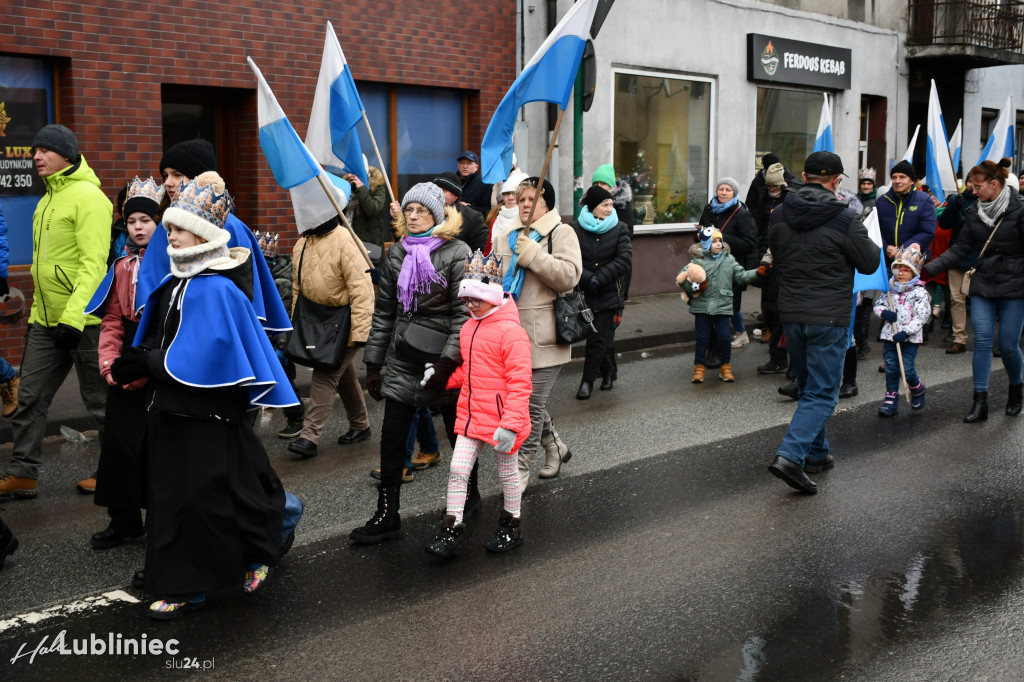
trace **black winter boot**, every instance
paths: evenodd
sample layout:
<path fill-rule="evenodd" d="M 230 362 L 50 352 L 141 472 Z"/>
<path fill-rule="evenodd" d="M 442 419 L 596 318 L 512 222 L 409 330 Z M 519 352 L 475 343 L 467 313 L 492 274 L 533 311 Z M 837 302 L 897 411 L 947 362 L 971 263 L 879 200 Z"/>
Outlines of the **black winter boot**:
<path fill-rule="evenodd" d="M 442 528 L 432 543 L 425 548 L 425 552 L 444 558 L 449 558 L 456 555 L 460 551 L 459 539 L 462 532 L 466 527 L 464 523 L 456 523 L 454 515 L 447 514 L 444 516 Z"/>
<path fill-rule="evenodd" d="M 973 403 L 971 411 L 963 418 L 963 423 L 974 423 L 980 421 L 986 420 L 988 415 L 987 391 L 973 393 Z"/>
<path fill-rule="evenodd" d="M 350 534 L 350 539 L 355 542 L 365 544 L 377 544 L 383 541 L 400 539 L 403 537 L 399 512 L 399 496 L 400 486 L 389 486 L 379 485 L 377 509 L 374 515 L 364 526 L 354 529 Z"/>
<path fill-rule="evenodd" d="M 8 555 L 12 555 L 19 546 L 19 542 L 10 529 L 1 519 L 0 521 L 0 570 L 2 570 L 5 561 Z"/>
<path fill-rule="evenodd" d="M 490 552 L 500 553 L 509 551 L 523 544 L 523 541 L 520 530 L 520 518 L 514 518 L 507 510 L 502 510 L 499 520 L 499 525 L 494 537 L 485 543 L 485 549 Z"/>
<path fill-rule="evenodd" d="M 1011 384 L 1009 386 L 1008 398 L 1005 410 L 1006 415 L 1013 416 L 1020 414 L 1022 410 L 1022 389 L 1024 389 L 1024 384 L 1015 385 Z"/>

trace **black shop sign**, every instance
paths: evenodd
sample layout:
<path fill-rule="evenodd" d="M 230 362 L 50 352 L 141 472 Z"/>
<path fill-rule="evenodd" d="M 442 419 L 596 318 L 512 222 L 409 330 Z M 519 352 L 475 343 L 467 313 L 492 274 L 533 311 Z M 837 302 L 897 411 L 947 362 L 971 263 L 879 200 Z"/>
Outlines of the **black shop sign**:
<path fill-rule="evenodd" d="M 46 190 L 36 171 L 32 156 L 32 143 L 36 132 L 47 123 L 47 93 L 45 89 L 0 87 L 0 196 L 41 195 Z"/>
<path fill-rule="evenodd" d="M 749 33 L 748 37 L 748 80 L 766 82 L 792 84 L 835 90 L 849 89 L 851 85 L 851 72 L 852 50 L 765 35 Z"/>

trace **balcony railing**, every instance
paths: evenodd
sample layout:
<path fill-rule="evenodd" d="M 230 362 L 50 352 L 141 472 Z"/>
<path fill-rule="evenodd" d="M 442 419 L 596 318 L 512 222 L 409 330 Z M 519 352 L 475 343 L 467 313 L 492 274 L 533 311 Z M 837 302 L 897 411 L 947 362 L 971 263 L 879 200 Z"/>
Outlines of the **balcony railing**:
<path fill-rule="evenodd" d="M 909 27 L 908 44 L 920 46 L 970 46 L 1024 53 L 1024 3 L 1020 0 L 909 0 Z"/>

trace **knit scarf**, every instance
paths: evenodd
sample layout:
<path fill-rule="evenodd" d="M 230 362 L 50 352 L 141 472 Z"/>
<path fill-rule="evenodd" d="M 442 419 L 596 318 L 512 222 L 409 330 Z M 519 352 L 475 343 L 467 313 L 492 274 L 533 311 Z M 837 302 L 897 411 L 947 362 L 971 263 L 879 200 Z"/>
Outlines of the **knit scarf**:
<path fill-rule="evenodd" d="M 726 203 L 722 203 L 715 197 L 713 197 L 710 204 L 712 212 L 715 214 L 720 214 L 733 207 L 738 203 L 738 197 L 736 195 Z"/>
<path fill-rule="evenodd" d="M 508 243 L 512 254 L 502 283 L 503 289 L 511 294 L 514 300 L 518 300 L 522 288 L 525 275 L 525 270 L 517 265 L 518 255 L 516 251 L 516 246 L 520 231 L 518 229 L 510 232 L 508 236 Z M 539 243 L 542 237 L 538 231 L 531 228 L 529 238 L 534 241 Z"/>
<path fill-rule="evenodd" d="M 895 294 L 901 294 L 920 284 L 920 277 L 915 275 L 912 279 L 905 283 L 899 282 L 893 277 L 890 281 L 890 290 Z"/>
<path fill-rule="evenodd" d="M 518 207 L 509 208 L 502 205 L 495 219 L 495 223 L 493 227 L 494 232 L 499 234 L 509 227 L 519 215 Z"/>
<path fill-rule="evenodd" d="M 990 227 L 994 227 L 998 219 L 1006 212 L 1011 191 L 1013 191 L 1009 185 L 1004 185 L 1003 189 L 995 199 L 989 202 L 978 201 L 978 216 L 984 223 Z"/>
<path fill-rule="evenodd" d="M 442 287 L 447 286 L 447 281 L 443 274 L 437 272 L 430 258 L 430 254 L 444 244 L 445 240 L 434 236 L 422 237 L 410 234 L 403 238 L 401 243 L 406 252 L 397 282 L 399 300 L 405 312 L 415 311 L 418 306 L 418 294 L 428 292 L 432 283 L 436 283 Z"/>
<path fill-rule="evenodd" d="M 168 244 L 167 252 L 170 259 L 171 271 L 177 278 L 190 278 L 204 271 L 212 266 L 231 262 L 230 251 L 226 244 L 218 244 L 205 243 L 190 247 L 177 249 Z"/>
<path fill-rule="evenodd" d="M 598 234 L 605 234 L 614 227 L 618 225 L 618 216 L 614 211 L 604 219 L 598 222 L 596 218 L 585 205 L 581 211 L 578 220 L 583 229 L 591 233 Z"/>

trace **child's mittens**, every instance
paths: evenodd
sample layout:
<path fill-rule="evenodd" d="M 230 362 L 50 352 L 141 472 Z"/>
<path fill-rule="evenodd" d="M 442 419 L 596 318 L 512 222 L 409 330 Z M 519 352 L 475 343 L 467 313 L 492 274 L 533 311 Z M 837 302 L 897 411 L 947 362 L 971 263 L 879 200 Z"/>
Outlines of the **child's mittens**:
<path fill-rule="evenodd" d="M 886 309 L 881 312 L 880 317 L 885 321 L 893 323 L 897 321 L 898 316 L 896 312 L 892 310 Z"/>
<path fill-rule="evenodd" d="M 495 441 L 495 450 L 500 453 L 507 454 L 511 452 L 515 442 L 516 436 L 516 432 L 510 430 L 502 427 L 498 427 L 492 436 Z"/>
<path fill-rule="evenodd" d="M 908 340 L 909 334 L 905 331 L 900 331 L 893 335 L 892 340 L 895 343 L 902 343 Z"/>
<path fill-rule="evenodd" d="M 766 277 L 770 268 L 770 265 L 761 264 L 756 270 L 757 275 L 762 278 Z"/>

